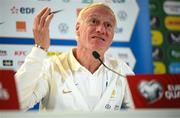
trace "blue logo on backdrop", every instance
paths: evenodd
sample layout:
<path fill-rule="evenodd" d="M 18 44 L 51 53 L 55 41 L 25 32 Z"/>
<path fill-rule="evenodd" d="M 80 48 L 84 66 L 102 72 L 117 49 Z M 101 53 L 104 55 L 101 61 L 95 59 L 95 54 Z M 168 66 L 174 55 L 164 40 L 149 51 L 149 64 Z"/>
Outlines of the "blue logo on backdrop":
<path fill-rule="evenodd" d="M 180 63 L 172 63 L 169 65 L 169 69 L 170 73 L 175 74 L 176 74 L 180 73 Z"/>

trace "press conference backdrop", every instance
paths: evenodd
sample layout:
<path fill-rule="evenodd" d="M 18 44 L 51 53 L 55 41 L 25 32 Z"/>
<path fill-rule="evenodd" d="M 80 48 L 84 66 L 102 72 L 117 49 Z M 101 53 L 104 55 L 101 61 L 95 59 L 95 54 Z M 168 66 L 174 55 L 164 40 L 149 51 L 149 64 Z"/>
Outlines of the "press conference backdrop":
<path fill-rule="evenodd" d="M 153 54 L 152 52 L 153 57 L 154 73 L 159 73 L 157 74 L 164 73 L 180 73 L 180 1 L 178 0 L 150 0 L 150 8 L 151 28 L 152 38 Z"/>
<path fill-rule="evenodd" d="M 33 20 L 35 16 L 43 7 L 47 6 L 54 10 L 64 9 L 63 11 L 54 15 L 54 17 L 50 25 L 51 46 L 47 55 L 52 56 L 56 52 L 69 50 L 71 48 L 75 47 L 76 43 L 75 34 L 75 25 L 77 16 L 80 10 L 85 6 L 91 3 L 96 2 L 103 2 L 111 6 L 114 11 L 117 18 L 117 26 L 113 42 L 110 48 L 107 52 L 108 56 L 114 55 L 118 58 L 125 61 L 134 71 L 136 73 L 153 73 L 152 56 L 152 49 L 150 33 L 149 7 L 149 0 L 0 0 L 0 68 L 11 69 L 17 70 L 23 63 L 26 55 L 30 52 L 34 44 L 32 29 L 33 24 Z"/>

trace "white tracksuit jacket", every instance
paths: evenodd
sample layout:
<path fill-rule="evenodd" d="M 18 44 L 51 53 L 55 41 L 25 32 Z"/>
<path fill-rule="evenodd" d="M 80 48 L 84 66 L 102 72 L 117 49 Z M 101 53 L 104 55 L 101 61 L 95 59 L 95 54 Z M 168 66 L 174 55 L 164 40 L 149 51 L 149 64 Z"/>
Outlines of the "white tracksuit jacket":
<path fill-rule="evenodd" d="M 126 78 L 121 77 L 114 73 L 108 70 L 103 66 L 101 65 L 96 75 L 97 81 L 102 80 L 94 92 L 95 92 L 94 97 L 96 97 L 96 92 L 101 94 L 97 94 L 99 97 L 95 101 L 93 106 L 87 104 L 88 99 L 91 100 L 88 96 L 88 89 L 93 88 L 97 83 L 91 84 L 92 87 L 80 89 L 76 86 L 75 81 L 80 80 L 79 77 L 88 78 L 90 74 L 81 66 L 78 62 L 73 55 L 73 51 L 72 50 L 67 53 L 61 53 L 58 55 L 48 58 L 47 57 L 47 53 L 40 49 L 35 47 L 34 46 L 30 54 L 26 58 L 24 63 L 17 72 L 15 76 L 17 85 L 20 105 L 22 109 L 26 110 L 32 107 L 38 102 L 40 102 L 41 109 L 55 110 L 64 111 L 112 111 L 119 110 L 123 107 L 130 108 L 134 107 L 129 93 L 127 89 L 127 83 Z M 110 58 L 105 57 L 104 62 L 107 66 L 118 72 L 123 75 L 134 74 L 128 66 L 123 62 L 116 59 Z M 108 81 L 108 86 L 105 86 L 105 81 Z M 87 86 L 82 84 L 85 88 Z M 81 75 L 77 75 L 80 73 Z M 83 93 L 82 91 L 86 91 Z"/>

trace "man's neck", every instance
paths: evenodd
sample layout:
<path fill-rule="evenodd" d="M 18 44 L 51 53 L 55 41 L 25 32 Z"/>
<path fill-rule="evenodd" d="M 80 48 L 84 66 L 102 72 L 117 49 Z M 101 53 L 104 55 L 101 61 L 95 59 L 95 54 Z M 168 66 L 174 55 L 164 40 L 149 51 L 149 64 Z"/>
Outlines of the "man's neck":
<path fill-rule="evenodd" d="M 82 65 L 92 73 L 93 73 L 98 69 L 101 64 L 98 60 L 93 57 L 92 52 L 93 51 L 85 49 L 77 48 L 76 48 L 74 52 L 74 55 L 78 62 Z"/>

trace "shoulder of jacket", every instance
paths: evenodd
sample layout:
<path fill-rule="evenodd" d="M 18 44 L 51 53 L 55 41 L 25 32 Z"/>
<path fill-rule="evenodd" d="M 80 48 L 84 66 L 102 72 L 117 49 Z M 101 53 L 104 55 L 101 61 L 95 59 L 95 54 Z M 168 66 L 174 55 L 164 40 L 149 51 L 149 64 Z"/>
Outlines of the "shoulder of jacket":
<path fill-rule="evenodd" d="M 115 56 L 110 56 L 112 57 L 107 56 L 106 57 L 105 61 L 108 66 L 114 70 L 122 74 L 123 75 L 134 74 L 134 73 L 130 67 L 129 67 L 127 63 L 126 63 L 122 60 L 119 58 Z"/>
<path fill-rule="evenodd" d="M 62 65 L 64 60 L 65 60 L 66 57 L 67 59 L 67 54 L 63 52 L 54 52 L 56 53 L 52 53 L 48 54 L 49 58 L 48 57 L 45 61 L 46 66 L 49 65 L 51 69 L 56 70 L 58 70 L 58 65 Z"/>
<path fill-rule="evenodd" d="M 60 61 L 61 62 L 67 58 L 67 53 L 61 52 L 57 52 L 52 55 L 50 55 L 49 60 L 51 62 L 56 63 Z"/>
<path fill-rule="evenodd" d="M 121 66 L 126 65 L 126 63 L 120 59 L 114 56 L 108 57 L 107 55 L 105 58 L 105 63 L 109 65 L 110 66 L 115 69 L 120 67 Z"/>

